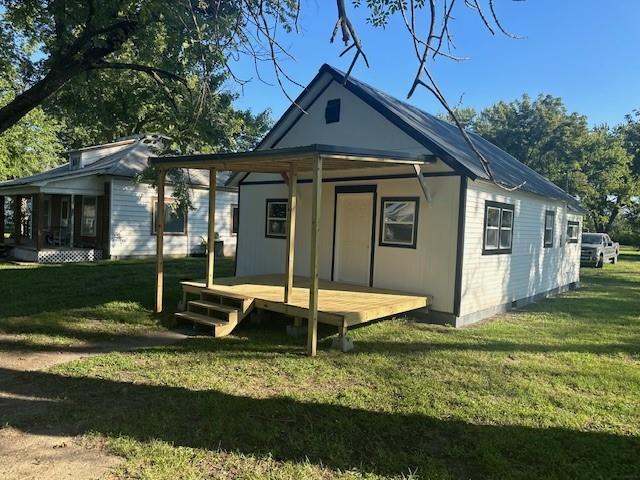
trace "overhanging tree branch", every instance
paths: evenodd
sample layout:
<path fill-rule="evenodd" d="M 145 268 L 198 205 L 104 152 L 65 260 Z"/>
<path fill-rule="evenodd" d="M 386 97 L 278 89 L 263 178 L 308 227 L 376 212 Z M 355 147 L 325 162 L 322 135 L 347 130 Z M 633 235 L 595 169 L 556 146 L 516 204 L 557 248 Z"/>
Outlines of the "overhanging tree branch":
<path fill-rule="evenodd" d="M 104 69 L 125 70 L 137 71 L 145 73 L 156 79 L 156 77 L 164 77 L 182 84 L 183 85 L 188 88 L 187 80 L 181 76 L 167 70 L 160 68 L 151 66 L 132 63 L 120 62 L 113 62 L 101 61 L 94 64 L 89 67 L 88 70 L 100 70 Z"/>

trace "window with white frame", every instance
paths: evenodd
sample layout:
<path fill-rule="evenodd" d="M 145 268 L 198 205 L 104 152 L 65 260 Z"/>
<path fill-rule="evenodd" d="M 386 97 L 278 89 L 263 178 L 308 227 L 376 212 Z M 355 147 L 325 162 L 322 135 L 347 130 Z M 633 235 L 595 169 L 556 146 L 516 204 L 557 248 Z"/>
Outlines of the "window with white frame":
<path fill-rule="evenodd" d="M 484 237 L 483 250 L 483 254 L 496 254 L 511 253 L 512 249 L 514 217 L 514 205 L 490 201 L 485 201 L 485 208 Z"/>
<path fill-rule="evenodd" d="M 164 215 L 165 219 L 164 226 L 164 234 L 175 235 L 182 235 L 186 234 L 187 224 L 187 215 L 185 210 L 179 209 L 175 201 L 170 199 L 165 199 L 164 206 Z M 159 201 L 155 200 L 152 206 L 152 216 L 153 234 L 155 234 L 157 230 L 157 225 L 156 214 Z"/>
<path fill-rule="evenodd" d="M 544 247 L 548 248 L 553 246 L 554 235 L 555 225 L 555 211 L 549 210 L 545 211 L 544 232 Z"/>
<path fill-rule="evenodd" d="M 266 199 L 266 219 L 265 236 L 271 238 L 286 238 L 287 232 L 287 214 L 288 200 L 284 199 Z"/>
<path fill-rule="evenodd" d="M 380 246 L 388 246 L 412 248 L 416 248 L 417 238 L 417 229 L 419 202 L 418 197 L 384 197 L 381 199 L 380 242 Z"/>
<path fill-rule="evenodd" d="M 82 208 L 81 231 L 81 236 L 95 237 L 97 228 L 97 197 L 93 196 L 82 196 Z"/>
<path fill-rule="evenodd" d="M 578 243 L 579 233 L 579 222 L 577 221 L 568 221 L 567 226 L 567 243 Z"/>

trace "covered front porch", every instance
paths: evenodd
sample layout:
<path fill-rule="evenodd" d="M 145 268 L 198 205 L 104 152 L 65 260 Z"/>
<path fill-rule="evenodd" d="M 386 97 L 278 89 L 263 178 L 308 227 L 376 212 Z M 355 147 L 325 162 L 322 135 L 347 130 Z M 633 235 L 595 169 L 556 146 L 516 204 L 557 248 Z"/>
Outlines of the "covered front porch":
<path fill-rule="evenodd" d="M 154 158 L 150 161 L 158 170 L 158 195 L 163 196 L 167 169 L 173 168 L 208 169 L 210 173 L 209 208 L 209 243 L 215 236 L 213 230 L 215 223 L 215 179 L 217 170 L 278 174 L 285 181 L 288 190 L 286 228 L 286 242 L 284 274 L 280 274 L 214 279 L 213 246 L 208 245 L 207 276 L 203 281 L 181 283 L 185 294 L 183 307 L 186 311 L 177 313 L 177 317 L 213 326 L 215 333 L 229 332 L 252 308 L 274 311 L 295 318 L 296 326 L 300 327 L 303 319 L 307 319 L 307 353 L 315 356 L 317 345 L 317 322 L 338 326 L 341 342 L 345 340 L 346 330 L 351 326 L 429 306 L 432 300 L 428 296 L 375 288 L 368 286 L 334 282 L 320 278 L 319 243 L 321 228 L 322 180 L 324 171 L 367 169 L 378 167 L 399 167 L 414 176 L 428 206 L 431 200 L 430 192 L 421 172 L 421 166 L 435 162 L 435 156 L 322 145 L 228 154 L 198 155 Z M 300 173 L 311 175 L 311 222 L 308 249 L 309 277 L 294 277 L 294 263 L 297 259 L 295 245 L 298 177 Z M 164 278 L 163 255 L 163 226 L 160 220 L 157 230 L 157 257 L 156 312 L 163 311 L 163 288 Z M 193 294 L 199 297 L 193 301 L 187 297 Z M 165 215 L 159 210 L 158 219 L 163 219 Z"/>
<path fill-rule="evenodd" d="M 84 195 L 82 193 L 45 191 L 41 189 L 27 188 L 18 189 L 14 188 L 0 191 L 0 250 L 18 261 L 45 263 L 58 263 L 102 260 L 104 247 L 108 236 L 107 209 L 104 196 Z"/>

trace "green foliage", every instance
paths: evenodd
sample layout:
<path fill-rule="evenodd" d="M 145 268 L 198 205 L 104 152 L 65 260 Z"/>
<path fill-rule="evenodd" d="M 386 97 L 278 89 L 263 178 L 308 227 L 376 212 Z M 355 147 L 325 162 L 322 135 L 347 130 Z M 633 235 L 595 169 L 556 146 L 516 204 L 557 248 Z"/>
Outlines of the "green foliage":
<path fill-rule="evenodd" d="M 587 117 L 576 113 L 568 113 L 562 99 L 548 95 L 540 95 L 533 101 L 525 94 L 519 99 L 508 103 L 501 101 L 481 112 L 473 123 L 473 130 L 488 140 L 504 149 L 522 162 L 548 178 L 555 183 L 564 188 L 568 175 L 579 169 L 580 152 L 584 139 L 588 133 Z"/>
<path fill-rule="evenodd" d="M 468 129 L 473 130 L 474 123 L 477 117 L 477 112 L 475 108 L 471 107 L 465 107 L 459 106 L 457 107 L 453 107 L 452 109 L 459 123 L 464 127 Z M 448 112 L 441 112 L 436 115 L 437 117 L 450 123 L 455 123 L 454 120 Z"/>
<path fill-rule="evenodd" d="M 604 127 L 598 127 L 592 130 L 585 141 L 580 171 L 583 182 L 578 189 L 578 194 L 583 204 L 590 213 L 592 225 L 596 231 L 610 231 L 616 218 L 638 192 L 638 179 L 631 171 L 633 157 L 625 147 L 623 138 L 614 130 Z"/>
<path fill-rule="evenodd" d="M 588 210 L 587 225 L 589 229 L 599 231 L 610 231 L 617 222 L 632 221 L 630 214 L 640 192 L 640 115 L 637 111 L 626 117 L 625 123 L 614 128 L 603 126 L 589 128 L 586 117 L 576 113 L 569 113 L 561 98 L 540 94 L 535 100 L 524 94 L 522 97 L 511 102 L 500 101 L 476 114 L 475 110 L 468 107 L 454 109 L 462 124 L 503 149 L 578 198 Z M 451 121 L 447 114 L 441 114 L 440 118 Z"/>
<path fill-rule="evenodd" d="M 60 155 L 62 146 L 57 136 L 61 127 L 59 123 L 40 108 L 36 108 L 31 111 L 15 125 L 0 136 L 0 181 L 31 175 L 60 164 L 63 160 Z M 15 89 L 10 80 L 11 76 L 7 75 L 0 79 L 0 106 L 4 105 L 15 97 Z"/>

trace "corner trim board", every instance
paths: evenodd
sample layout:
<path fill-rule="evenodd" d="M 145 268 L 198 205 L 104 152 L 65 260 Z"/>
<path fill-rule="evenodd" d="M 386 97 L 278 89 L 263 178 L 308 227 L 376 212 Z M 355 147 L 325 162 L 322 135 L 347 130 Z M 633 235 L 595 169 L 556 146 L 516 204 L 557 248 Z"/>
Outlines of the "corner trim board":
<path fill-rule="evenodd" d="M 460 179 L 459 208 L 458 209 L 458 226 L 455 279 L 454 292 L 453 313 L 455 317 L 460 316 L 462 295 L 462 279 L 463 269 L 464 247 L 464 242 L 466 218 L 467 177 L 463 176 Z"/>

